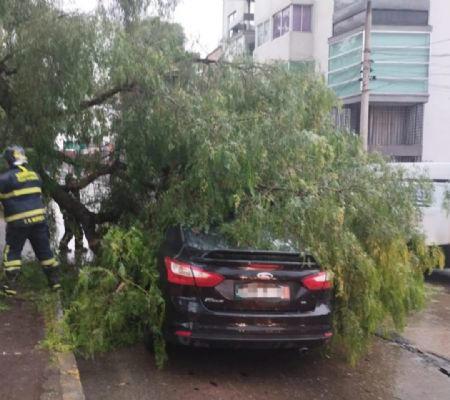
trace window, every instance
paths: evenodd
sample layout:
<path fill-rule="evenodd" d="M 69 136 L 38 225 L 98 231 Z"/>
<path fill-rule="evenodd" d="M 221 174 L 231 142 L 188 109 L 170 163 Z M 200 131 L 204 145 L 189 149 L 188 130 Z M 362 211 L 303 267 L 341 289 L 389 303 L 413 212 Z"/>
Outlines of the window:
<path fill-rule="evenodd" d="M 373 11 L 373 25 L 389 25 L 420 26 L 424 26 L 428 25 L 428 20 L 429 18 L 428 11 L 400 10 L 386 10 L 381 9 Z"/>
<path fill-rule="evenodd" d="M 304 32 L 312 32 L 312 6 L 308 5 L 293 5 L 293 31 Z"/>
<path fill-rule="evenodd" d="M 287 7 L 273 16 L 273 37 L 274 39 L 279 37 L 283 35 L 290 30 L 290 7 Z"/>
<path fill-rule="evenodd" d="M 282 11 L 282 29 L 281 33 L 282 35 L 288 32 L 290 27 L 290 7 L 286 8 Z"/>
<path fill-rule="evenodd" d="M 260 23 L 262 24 L 258 24 L 256 30 L 256 46 L 259 46 L 264 43 L 263 40 L 263 26 L 264 24 Z"/>
<path fill-rule="evenodd" d="M 236 11 L 233 11 L 232 13 L 228 15 L 228 27 L 229 29 L 233 26 L 232 25 L 236 18 Z"/>
<path fill-rule="evenodd" d="M 266 21 L 262 23 L 257 26 L 257 46 L 260 46 L 265 43 L 270 39 L 270 22 L 271 21 L 267 20 Z"/>
<path fill-rule="evenodd" d="M 227 19 L 229 35 L 230 39 L 232 37 L 233 33 L 231 28 L 232 28 L 236 19 L 237 12 L 235 11 L 232 12 L 232 13 L 228 15 Z"/>
<path fill-rule="evenodd" d="M 255 12 L 255 1 L 251 1 L 249 7 L 249 12 L 252 14 L 256 13 Z"/>
<path fill-rule="evenodd" d="M 277 37 L 281 36 L 281 12 L 276 14 L 273 17 L 273 39 L 277 38 Z"/>

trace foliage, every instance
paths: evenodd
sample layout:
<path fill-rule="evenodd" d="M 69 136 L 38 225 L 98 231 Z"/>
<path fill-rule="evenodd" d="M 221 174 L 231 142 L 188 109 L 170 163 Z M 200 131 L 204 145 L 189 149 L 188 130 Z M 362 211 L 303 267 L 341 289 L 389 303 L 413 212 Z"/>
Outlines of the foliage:
<path fill-rule="evenodd" d="M 336 343 L 353 362 L 365 351 L 374 330 L 387 318 L 391 318 L 398 329 L 402 328 L 409 312 L 422 306 L 424 297 L 423 275 L 426 270 L 443 263 L 442 256 L 436 248 L 429 251 L 417 229 L 420 213 L 415 200 L 417 191 L 427 194 L 431 189 L 424 180 L 407 181 L 403 171 L 392 171 L 379 156 L 364 154 L 357 137 L 336 132 L 329 126 L 328 113 L 334 99 L 320 81 L 311 76 L 293 74 L 281 68 L 260 69 L 254 66 L 227 66 L 216 69 L 206 69 L 190 80 L 190 88 L 181 90 L 161 107 L 162 98 L 157 99 L 158 108 L 151 104 L 135 106 L 135 113 L 153 108 L 153 114 L 141 115 L 130 121 L 121 137 L 126 154 L 133 154 L 128 163 L 131 173 L 130 190 L 139 193 L 155 184 L 154 201 L 141 204 L 148 214 L 148 225 L 157 233 L 175 222 L 207 230 L 212 226 L 218 226 L 239 245 L 271 247 L 264 234 L 268 230 L 278 237 L 289 239 L 300 248 L 312 251 L 325 268 L 335 273 L 335 323 Z M 148 125 L 141 128 L 132 121 L 147 121 Z"/>
<path fill-rule="evenodd" d="M 3 297 L 5 296 L 1 293 L 0 294 L 0 312 L 3 312 L 9 310 L 9 306 L 8 305 L 5 301 Z"/>
<path fill-rule="evenodd" d="M 40 347 L 55 353 L 62 353 L 74 350 L 73 347 L 68 339 L 69 333 L 68 328 L 64 321 L 60 319 L 59 308 L 60 310 L 60 300 L 58 294 L 47 290 L 45 290 L 32 294 L 32 300 L 36 303 L 38 310 L 43 317 L 45 322 L 45 337 L 40 343 Z"/>
<path fill-rule="evenodd" d="M 450 188 L 448 187 L 446 187 L 444 193 L 442 208 L 442 209 L 446 211 L 447 215 L 450 214 Z"/>
<path fill-rule="evenodd" d="M 127 231 L 119 228 L 112 228 L 105 237 L 100 265 L 96 267 L 89 266 L 82 269 L 72 299 L 68 299 L 68 307 L 65 312 L 64 321 L 70 332 L 68 340 L 72 346 L 87 355 L 92 355 L 97 351 L 106 351 L 114 347 L 133 343 L 143 337 L 144 332 L 150 332 L 154 337 L 156 361 L 160 367 L 165 361 L 165 352 L 161 332 L 164 315 L 164 302 L 158 286 L 159 277 L 154 262 L 155 257 L 141 230 L 134 227 Z"/>
<path fill-rule="evenodd" d="M 153 260 L 166 227 L 178 223 L 202 229 L 218 228 L 238 244 L 271 247 L 264 232 L 293 241 L 299 248 L 312 251 L 324 267 L 335 274 L 335 340 L 352 362 L 364 352 L 376 327 L 389 318 L 401 329 L 408 313 L 420 307 L 424 300 L 423 271 L 442 262 L 439 251 L 426 248 L 417 226 L 421 213 L 415 201 L 417 191 L 426 194 L 431 190 L 423 180 L 407 181 L 402 170 L 391 170 L 380 156 L 363 153 L 358 137 L 333 130 L 328 114 L 338 101 L 320 78 L 308 71 L 290 71 L 281 65 L 264 66 L 247 63 L 209 65 L 184 51 L 182 28 L 157 18 L 141 18 L 148 1 L 116 1 L 112 10 L 100 9 L 95 15 L 63 14 L 48 1 L 9 1 L 12 6 L 3 9 L 1 53 L 0 104 L 4 115 L 0 120 L 0 141 L 14 140 L 33 149 L 33 163 L 46 178 L 46 192 L 83 224 L 89 240 L 108 231 L 98 266 L 82 269 L 65 316 L 71 331 L 71 342 L 88 354 L 138 339 L 146 325 L 151 327 L 159 338 L 163 309 Z M 99 213 L 80 208 L 62 196 L 58 179 L 64 161 L 75 167 L 88 178 L 78 181 L 81 189 L 101 176 L 107 176 L 108 192 L 97 198 Z M 98 155 L 67 160 L 53 146 L 62 136 L 83 143 L 101 144 L 105 139 L 116 145 L 107 162 Z M 29 6 L 22 15 L 24 2 Z"/>

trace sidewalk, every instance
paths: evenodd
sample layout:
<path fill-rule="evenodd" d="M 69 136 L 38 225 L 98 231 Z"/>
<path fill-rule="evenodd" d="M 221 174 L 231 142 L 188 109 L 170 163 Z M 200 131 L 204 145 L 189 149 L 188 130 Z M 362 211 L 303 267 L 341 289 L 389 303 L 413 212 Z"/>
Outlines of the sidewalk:
<path fill-rule="evenodd" d="M 432 276 L 427 277 L 430 298 L 429 296 L 426 309 L 414 315 L 409 319 L 407 327 L 402 335 L 406 339 L 422 350 L 450 360 L 450 269 L 443 271 L 435 271 Z"/>
<path fill-rule="evenodd" d="M 50 360 L 48 352 L 39 349 L 38 344 L 44 335 L 44 322 L 32 304 L 20 299 L 8 299 L 9 310 L 0 312 L 0 400 L 55 400 L 61 398 L 59 383 L 59 373 Z"/>
<path fill-rule="evenodd" d="M 38 349 L 39 342 L 44 336 L 44 321 L 37 311 L 34 305 L 19 298 L 5 300 L 10 310 L 0 312 L 0 400 L 57 400 L 61 399 L 58 370 L 51 361 L 48 352 Z M 0 253 L 3 252 L 4 244 L 5 224 L 0 214 Z M 24 258 L 28 258 L 33 255 L 31 247 L 27 241 L 23 254 Z"/>

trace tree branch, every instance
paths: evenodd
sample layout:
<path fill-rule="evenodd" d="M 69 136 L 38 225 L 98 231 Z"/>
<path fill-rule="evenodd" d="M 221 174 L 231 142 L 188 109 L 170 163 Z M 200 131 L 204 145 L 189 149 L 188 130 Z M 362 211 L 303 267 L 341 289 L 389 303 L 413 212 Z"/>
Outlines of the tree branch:
<path fill-rule="evenodd" d="M 76 166 L 80 165 L 73 158 L 67 155 L 62 151 L 59 151 L 55 150 L 54 153 L 54 158 L 62 162 L 71 165 Z"/>
<path fill-rule="evenodd" d="M 126 84 L 116 86 L 104 92 L 100 93 L 96 96 L 88 100 L 81 102 L 80 107 L 82 109 L 86 109 L 94 106 L 103 104 L 104 102 L 113 97 L 117 94 L 122 92 L 131 91 L 137 86 L 136 83 L 124 83 Z"/>
<path fill-rule="evenodd" d="M 6 61 L 7 61 L 13 57 L 13 53 L 9 53 L 5 55 L 0 61 L 0 66 L 1 66 L 5 65 Z"/>
<path fill-rule="evenodd" d="M 80 190 L 86 187 L 97 179 L 102 176 L 113 174 L 118 171 L 125 169 L 125 165 L 118 160 L 116 160 L 110 164 L 106 165 L 100 165 L 97 169 L 86 176 L 78 180 L 72 180 L 63 187 L 68 190 Z"/>
<path fill-rule="evenodd" d="M 95 223 L 99 225 L 110 222 L 117 222 L 123 213 L 123 209 L 119 208 L 116 208 L 118 209 L 98 213 L 95 217 Z"/>
<path fill-rule="evenodd" d="M 6 65 L 6 62 L 12 58 L 13 57 L 13 53 L 7 53 L 0 61 L 0 75 L 3 74 L 6 76 L 10 76 L 17 73 L 19 69 L 15 68 L 11 68 Z"/>
<path fill-rule="evenodd" d="M 193 58 L 192 62 L 197 64 L 201 64 L 209 66 L 214 65 L 219 65 L 217 66 L 223 65 L 231 67 L 240 70 L 244 71 L 259 70 L 271 70 L 274 68 L 270 64 L 254 63 L 249 64 L 244 62 L 234 62 L 223 60 L 212 60 L 205 58 Z"/>
<path fill-rule="evenodd" d="M 8 82 L 0 73 L 0 105 L 1 106 L 8 116 L 12 113 L 13 104 L 10 87 Z"/>

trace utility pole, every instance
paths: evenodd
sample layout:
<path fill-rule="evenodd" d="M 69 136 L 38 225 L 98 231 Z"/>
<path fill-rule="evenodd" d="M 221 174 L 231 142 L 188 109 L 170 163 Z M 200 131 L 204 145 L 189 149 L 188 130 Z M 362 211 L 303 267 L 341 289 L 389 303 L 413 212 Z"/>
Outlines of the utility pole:
<path fill-rule="evenodd" d="M 371 76 L 371 41 L 372 19 L 372 1 L 368 0 L 367 3 L 364 40 L 364 52 L 363 67 L 362 86 L 361 101 L 360 124 L 360 134 L 362 141 L 364 150 L 368 151 L 369 121 L 369 109 L 370 93 L 369 88 Z"/>

